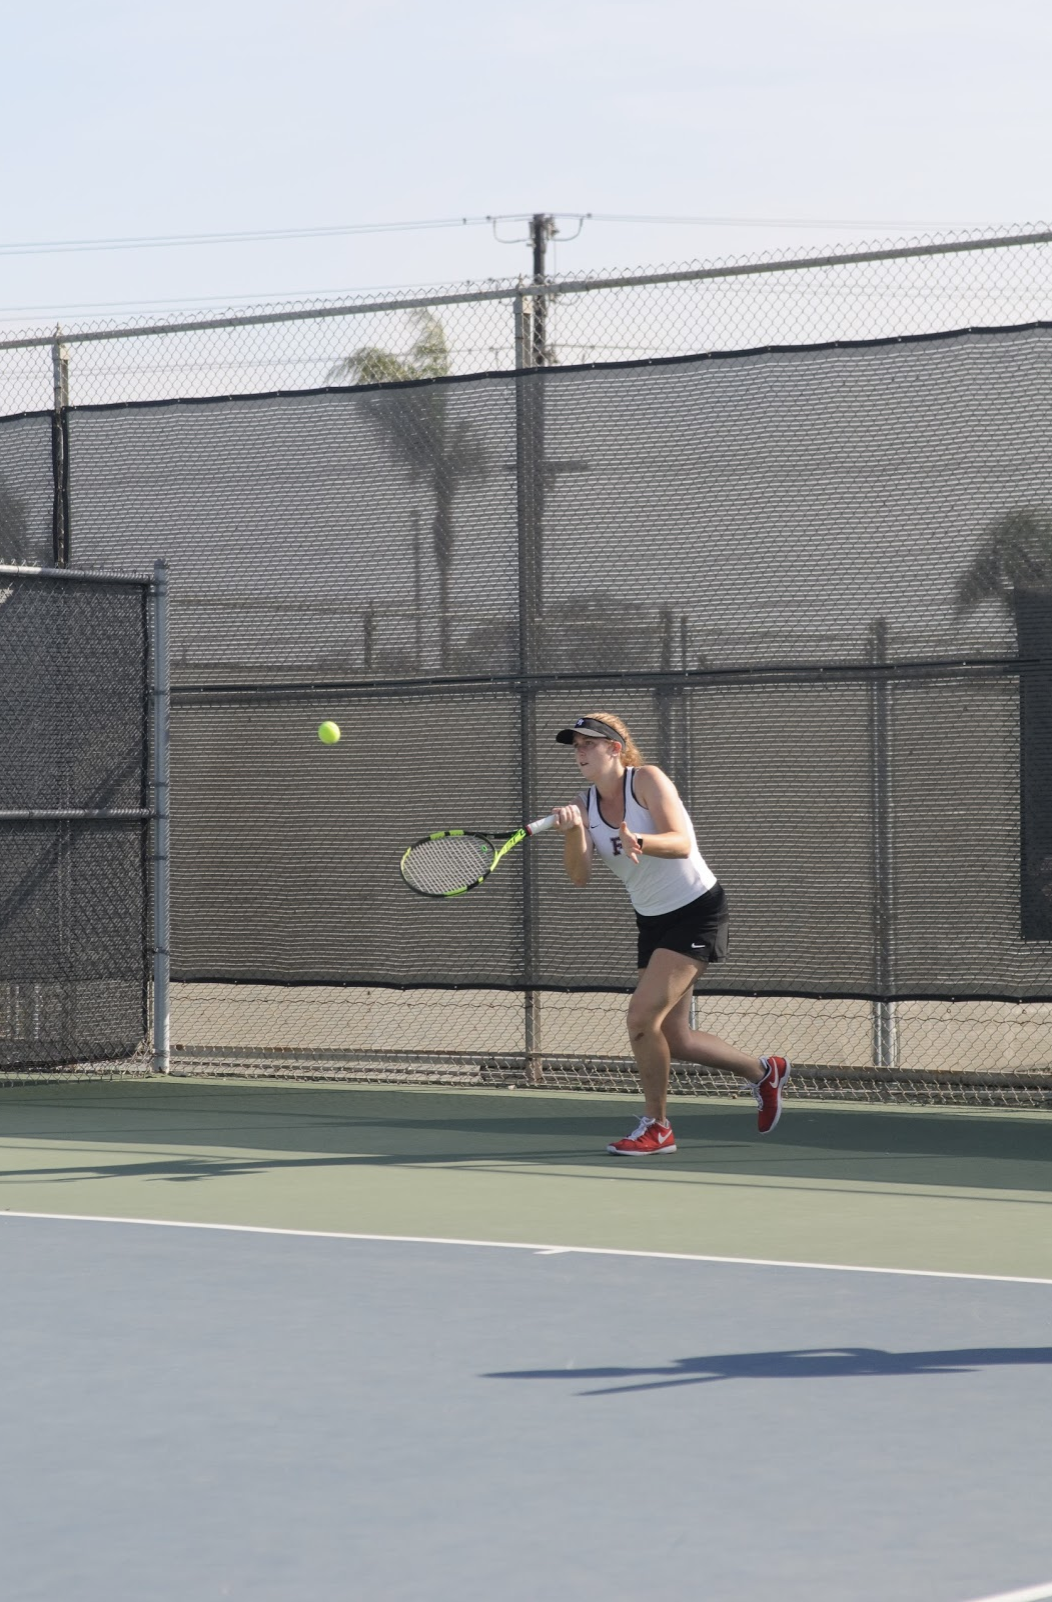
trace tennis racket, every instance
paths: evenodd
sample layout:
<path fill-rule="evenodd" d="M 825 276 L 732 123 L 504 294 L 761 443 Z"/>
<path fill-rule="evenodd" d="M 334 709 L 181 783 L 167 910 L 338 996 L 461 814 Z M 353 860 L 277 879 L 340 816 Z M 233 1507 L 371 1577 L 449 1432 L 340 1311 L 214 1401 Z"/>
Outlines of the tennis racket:
<path fill-rule="evenodd" d="M 404 882 L 417 893 L 434 898 L 446 898 L 463 894 L 483 883 L 511 850 L 533 835 L 545 832 L 554 826 L 554 815 L 548 815 L 505 835 L 459 830 L 440 831 L 425 837 L 408 847 L 401 859 L 400 870 Z"/>

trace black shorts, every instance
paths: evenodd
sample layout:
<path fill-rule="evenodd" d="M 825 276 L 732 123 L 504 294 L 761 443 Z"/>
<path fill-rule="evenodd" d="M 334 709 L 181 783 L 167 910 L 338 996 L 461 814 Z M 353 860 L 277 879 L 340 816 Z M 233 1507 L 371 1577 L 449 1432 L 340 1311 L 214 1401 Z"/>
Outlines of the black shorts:
<path fill-rule="evenodd" d="M 651 916 L 636 914 L 638 933 L 638 967 L 645 968 L 656 949 L 661 948 L 685 955 L 699 962 L 716 963 L 727 957 L 729 914 L 726 895 L 722 887 L 718 884 L 691 903 L 661 915 Z"/>

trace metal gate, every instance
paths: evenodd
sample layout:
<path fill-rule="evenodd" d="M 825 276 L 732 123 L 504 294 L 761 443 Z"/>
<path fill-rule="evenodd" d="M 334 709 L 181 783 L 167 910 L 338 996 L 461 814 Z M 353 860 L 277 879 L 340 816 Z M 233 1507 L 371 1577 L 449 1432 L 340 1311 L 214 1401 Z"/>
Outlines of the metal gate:
<path fill-rule="evenodd" d="M 168 878 L 166 570 L 159 562 L 152 577 L 0 564 L 0 1074 L 78 1070 L 167 1071 Z"/>

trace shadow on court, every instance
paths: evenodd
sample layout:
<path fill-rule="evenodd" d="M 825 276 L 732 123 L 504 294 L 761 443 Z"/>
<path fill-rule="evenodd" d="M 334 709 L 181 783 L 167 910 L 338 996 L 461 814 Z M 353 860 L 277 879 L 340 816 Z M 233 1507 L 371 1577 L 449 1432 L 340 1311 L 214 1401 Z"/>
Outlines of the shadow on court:
<path fill-rule="evenodd" d="M 47 1161 L 4 1163 L 0 1146 L 0 1176 L 21 1186 L 116 1176 L 181 1183 L 258 1173 L 335 1168 L 421 1168 L 464 1165 L 502 1172 L 572 1168 L 578 1176 L 623 1174 L 672 1184 L 698 1174 L 980 1189 L 1052 1191 L 1052 1115 L 832 1105 L 789 1101 L 779 1129 L 767 1139 L 757 1136 L 752 1099 L 678 1101 L 671 1111 L 679 1149 L 675 1154 L 642 1162 L 609 1157 L 605 1143 L 630 1129 L 637 1107 L 625 1096 L 244 1082 L 152 1081 L 22 1086 L 0 1089 L 0 1140 L 47 1145 Z M 96 1146 L 98 1150 L 64 1165 L 60 1148 L 64 1142 Z"/>
<path fill-rule="evenodd" d="M 800 1379 L 949 1374 L 958 1374 L 996 1366 L 1052 1365 L 1052 1346 L 1035 1347 L 997 1347 L 898 1352 L 862 1347 L 735 1353 L 677 1359 L 664 1368 L 613 1367 L 544 1369 L 495 1372 L 482 1377 L 493 1379 L 545 1379 L 576 1382 L 592 1379 L 641 1379 L 641 1383 L 611 1385 L 579 1391 L 579 1395 L 609 1395 L 663 1389 L 735 1379 Z"/>

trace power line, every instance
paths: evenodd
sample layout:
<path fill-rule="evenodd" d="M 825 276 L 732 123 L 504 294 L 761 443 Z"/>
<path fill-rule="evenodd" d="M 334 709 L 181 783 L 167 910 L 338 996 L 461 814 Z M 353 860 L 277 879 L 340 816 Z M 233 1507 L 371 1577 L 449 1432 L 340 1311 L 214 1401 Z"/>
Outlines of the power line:
<path fill-rule="evenodd" d="M 104 238 L 0 243 L 0 255 L 38 254 L 189 246 L 345 236 L 448 228 L 488 224 L 501 219 L 490 216 L 481 216 L 382 223 L 353 224 L 300 228 L 249 230 L 230 232 L 151 236 L 133 236 Z"/>
<path fill-rule="evenodd" d="M 296 228 L 282 228 L 142 236 L 122 236 L 0 243 L 0 255 L 8 256 L 194 247 L 216 245 L 320 238 L 331 238 L 492 225 L 506 221 L 530 221 L 532 212 L 372 223 L 359 223 Z M 814 227 L 945 227 L 953 225 L 920 220 L 839 219 L 613 214 L 579 212 L 547 213 L 554 221 L 569 220 L 600 223 L 789 228 Z"/>
<path fill-rule="evenodd" d="M 61 317 L 73 312 L 105 312 L 122 311 L 130 314 L 156 307 L 252 308 L 279 302 L 295 303 L 316 301 L 325 303 L 370 293 L 385 294 L 400 290 L 424 293 L 447 291 L 450 286 L 446 279 L 431 283 L 413 279 L 404 283 L 360 284 L 330 288 L 306 288 L 256 291 L 242 294 L 216 294 L 205 296 L 171 296 L 160 298 L 130 298 L 102 301 L 65 301 L 0 307 L 0 319 L 43 312 L 50 318 Z M 490 279 L 483 282 L 494 283 L 499 280 Z"/>
<path fill-rule="evenodd" d="M 773 218 L 710 216 L 670 216 L 585 213 L 582 219 L 595 222 L 673 225 L 764 227 L 949 227 L 978 225 L 914 219 Z"/>

